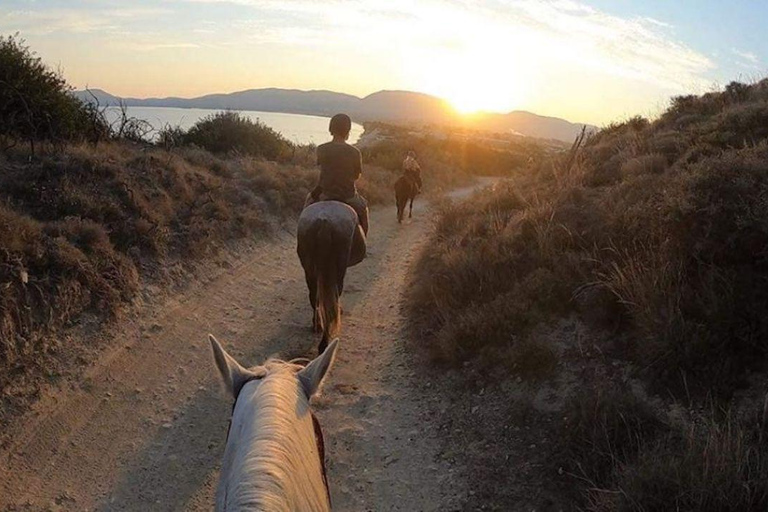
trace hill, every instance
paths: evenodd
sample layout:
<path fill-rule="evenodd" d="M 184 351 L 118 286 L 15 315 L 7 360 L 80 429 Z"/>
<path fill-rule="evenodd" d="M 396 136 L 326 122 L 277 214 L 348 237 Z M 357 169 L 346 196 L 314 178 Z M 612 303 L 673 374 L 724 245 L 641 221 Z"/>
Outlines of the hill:
<path fill-rule="evenodd" d="M 417 264 L 409 301 L 416 350 L 423 350 L 443 372 L 458 367 L 464 378 L 442 422 L 449 425 L 446 451 L 470 443 L 486 450 L 467 450 L 462 474 L 472 475 L 469 509 L 507 510 L 530 509 L 613 511 L 636 510 L 683 510 L 687 511 L 764 510 L 768 507 L 768 397 L 765 386 L 768 369 L 768 255 L 768 79 L 751 85 L 732 83 L 720 92 L 672 98 L 670 109 L 653 122 L 638 116 L 575 142 L 571 150 L 534 163 L 492 191 L 465 203 L 446 206 L 438 219 L 436 232 Z M 528 465 L 510 473 L 496 470 L 525 452 Z"/>
<path fill-rule="evenodd" d="M 578 136 L 583 126 L 587 126 L 587 130 L 596 131 L 596 127 L 590 125 L 576 124 L 559 118 L 542 116 L 526 111 L 514 111 L 506 114 L 480 113 L 468 118 L 466 125 L 473 128 L 497 132 L 512 132 L 531 137 L 546 139 L 553 139 L 562 141 L 571 142 Z"/>
<path fill-rule="evenodd" d="M 378 121 L 399 123 L 452 124 L 500 132 L 512 132 L 531 137 L 572 141 L 580 132 L 584 125 L 557 118 L 541 116 L 529 112 L 515 111 L 505 114 L 482 113 L 465 119 L 459 115 L 447 101 L 427 94 L 405 91 L 380 91 L 361 98 L 351 95 L 328 91 L 309 91 L 269 88 L 218 94 L 213 94 L 192 98 L 167 97 L 163 98 L 120 98 L 102 90 L 76 91 L 75 95 L 83 101 L 91 101 L 95 95 L 101 105 L 118 105 L 121 101 L 128 106 L 195 108 L 222 110 L 250 110 L 328 116 L 341 111 L 349 113 L 357 122 Z"/>

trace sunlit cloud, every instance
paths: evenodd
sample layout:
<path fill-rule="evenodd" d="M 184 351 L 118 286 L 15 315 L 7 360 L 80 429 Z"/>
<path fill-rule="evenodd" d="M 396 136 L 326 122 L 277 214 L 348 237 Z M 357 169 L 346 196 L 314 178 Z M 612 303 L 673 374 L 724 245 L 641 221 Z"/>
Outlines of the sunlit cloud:
<path fill-rule="evenodd" d="M 0 6 L 0 30 L 35 35 L 40 35 L 56 33 L 68 33 L 79 34 L 119 30 L 124 22 L 151 18 L 168 14 L 169 10 L 161 8 L 131 7 L 123 8 L 108 8 L 78 9 L 72 8 L 9 10 L 4 12 Z M 33 2 L 30 7 L 34 6 Z"/>
<path fill-rule="evenodd" d="M 41 11 L 11 11 L 0 16 L 0 27 L 6 30 L 14 32 L 18 31 L 28 35 L 41 35 L 62 32 L 79 34 L 118 28 L 111 19 L 102 15 L 85 13 L 65 9 L 61 10 Z"/>
<path fill-rule="evenodd" d="M 394 1 L 383 3 L 377 0 L 315 2 L 306 0 L 186 0 L 198 3 L 234 3 L 252 8 L 262 16 L 253 24 L 259 28 L 258 35 L 249 36 L 254 41 L 302 46 L 362 47 L 398 53 L 407 75 L 418 75 L 425 91 L 445 95 L 461 102 L 469 102 L 470 97 L 487 99 L 487 105 L 473 105 L 485 108 L 503 108 L 521 100 L 525 92 L 519 76 L 538 76 L 542 66 L 558 66 L 646 83 L 673 92 L 705 87 L 710 83 L 707 73 L 716 67 L 710 58 L 677 40 L 670 24 L 646 17 L 624 18 L 608 14 L 582 3 L 570 0 L 498 0 L 487 2 L 467 2 L 456 0 L 430 0 L 419 2 Z M 504 95 L 510 96 L 509 105 L 501 105 Z M 477 80 L 467 82 L 468 76 Z"/>
<path fill-rule="evenodd" d="M 737 57 L 737 64 L 745 68 L 753 70 L 758 70 L 762 67 L 761 62 L 759 58 L 754 52 L 744 51 L 734 48 L 730 51 Z"/>

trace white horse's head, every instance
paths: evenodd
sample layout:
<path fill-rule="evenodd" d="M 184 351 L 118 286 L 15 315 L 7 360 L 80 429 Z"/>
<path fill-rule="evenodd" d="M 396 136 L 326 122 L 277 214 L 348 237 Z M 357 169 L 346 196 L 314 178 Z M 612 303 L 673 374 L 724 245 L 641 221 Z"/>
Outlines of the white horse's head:
<path fill-rule="evenodd" d="M 338 340 L 334 340 L 323 353 L 304 367 L 290 362 L 269 360 L 261 366 L 246 368 L 242 366 L 224 350 L 219 342 L 211 334 L 210 339 L 216 364 L 227 388 L 235 401 L 216 498 L 216 511 L 251 511 L 330 510 L 330 503 L 324 473 L 321 449 L 309 404 L 310 398 L 317 393 L 334 359 Z"/>

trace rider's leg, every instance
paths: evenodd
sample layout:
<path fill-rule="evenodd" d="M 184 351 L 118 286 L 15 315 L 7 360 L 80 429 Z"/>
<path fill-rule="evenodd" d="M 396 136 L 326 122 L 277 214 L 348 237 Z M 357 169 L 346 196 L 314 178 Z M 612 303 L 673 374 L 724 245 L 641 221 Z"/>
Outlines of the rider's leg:
<path fill-rule="evenodd" d="M 362 228 L 359 224 L 354 235 L 352 247 L 350 254 L 349 262 L 347 266 L 350 267 L 356 265 L 364 260 L 367 252 L 366 243 L 366 238 Z"/>
<path fill-rule="evenodd" d="M 346 201 L 357 213 L 359 222 L 354 237 L 349 266 L 355 265 L 363 260 L 366 255 L 366 238 L 369 226 L 368 217 L 368 208 L 365 199 L 358 194 Z"/>
<path fill-rule="evenodd" d="M 358 194 L 357 194 L 345 202 L 357 212 L 359 224 L 362 228 L 365 235 L 367 235 L 369 230 L 369 214 L 366 200 Z"/>
<path fill-rule="evenodd" d="M 369 230 L 369 211 L 367 205 L 365 208 L 358 212 L 358 216 L 360 225 L 365 235 L 367 235 Z"/>

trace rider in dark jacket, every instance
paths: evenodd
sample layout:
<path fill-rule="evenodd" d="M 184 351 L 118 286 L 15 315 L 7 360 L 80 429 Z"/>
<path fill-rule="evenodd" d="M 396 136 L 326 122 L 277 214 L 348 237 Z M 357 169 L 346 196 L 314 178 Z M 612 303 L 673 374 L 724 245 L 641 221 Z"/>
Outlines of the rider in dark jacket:
<path fill-rule="evenodd" d="M 357 193 L 355 183 L 362 173 L 362 158 L 359 150 L 346 142 L 351 130 L 351 119 L 345 114 L 337 114 L 331 119 L 329 127 L 333 140 L 317 147 L 317 162 L 320 169 L 319 183 L 311 193 L 311 202 L 322 200 L 334 200 L 344 202 L 353 208 L 357 213 L 360 224 L 364 232 L 368 234 L 368 209 L 366 200 Z"/>

